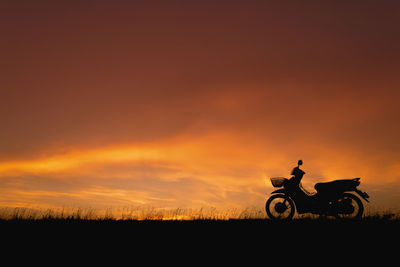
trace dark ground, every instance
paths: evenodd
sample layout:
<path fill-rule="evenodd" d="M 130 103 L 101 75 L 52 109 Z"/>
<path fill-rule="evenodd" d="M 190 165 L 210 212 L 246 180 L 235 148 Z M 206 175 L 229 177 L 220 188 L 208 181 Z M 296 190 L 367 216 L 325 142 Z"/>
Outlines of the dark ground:
<path fill-rule="evenodd" d="M 348 263 L 354 260 L 354 264 L 361 265 L 362 261 L 366 264 L 371 260 L 387 261 L 397 259 L 400 253 L 397 249 L 400 236 L 400 219 L 369 218 L 357 221 L 344 221 L 320 219 L 300 219 L 284 222 L 256 219 L 236 220 L 152 221 L 74 220 L 55 219 L 51 220 L 0 220 L 0 229 L 3 243 L 7 244 L 7 249 L 23 251 L 36 254 L 40 252 L 45 255 L 59 255 L 56 257 L 68 260 L 80 255 L 81 259 L 86 259 L 95 261 L 108 258 L 127 260 L 135 266 L 140 258 L 149 264 L 157 262 L 181 262 L 190 259 L 190 265 L 213 264 L 217 261 L 235 263 L 239 261 L 247 266 L 260 261 L 267 265 L 273 261 L 289 263 L 307 264 L 313 262 L 333 263 L 342 261 Z"/>

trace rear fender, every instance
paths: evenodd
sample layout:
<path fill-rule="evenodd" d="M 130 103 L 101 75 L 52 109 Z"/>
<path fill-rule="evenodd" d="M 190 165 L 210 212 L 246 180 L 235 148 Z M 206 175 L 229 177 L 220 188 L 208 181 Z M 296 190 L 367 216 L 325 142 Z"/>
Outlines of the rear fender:
<path fill-rule="evenodd" d="M 272 192 L 271 193 L 271 194 L 275 194 L 280 193 L 286 194 L 286 190 L 283 188 L 281 189 L 276 190 Z"/>
<path fill-rule="evenodd" d="M 368 201 L 369 195 L 365 192 L 361 191 L 357 189 L 353 191 L 357 192 L 356 193 L 366 201 L 369 202 L 369 199 Z"/>

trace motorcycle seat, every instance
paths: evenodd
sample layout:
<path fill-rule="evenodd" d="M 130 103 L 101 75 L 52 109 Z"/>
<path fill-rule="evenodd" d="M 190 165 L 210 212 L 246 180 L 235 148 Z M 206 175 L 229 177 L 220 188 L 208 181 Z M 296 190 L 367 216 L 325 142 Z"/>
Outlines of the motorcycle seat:
<path fill-rule="evenodd" d="M 319 191 L 323 191 L 324 190 L 333 187 L 331 186 L 335 184 L 335 181 L 333 181 L 329 182 L 317 183 L 314 185 L 315 190 Z"/>
<path fill-rule="evenodd" d="M 329 181 L 331 182 L 316 183 L 314 187 L 317 192 L 325 191 L 340 190 L 349 190 L 354 188 L 360 184 L 359 179 L 361 178 L 355 178 L 351 179 L 339 180 Z"/>

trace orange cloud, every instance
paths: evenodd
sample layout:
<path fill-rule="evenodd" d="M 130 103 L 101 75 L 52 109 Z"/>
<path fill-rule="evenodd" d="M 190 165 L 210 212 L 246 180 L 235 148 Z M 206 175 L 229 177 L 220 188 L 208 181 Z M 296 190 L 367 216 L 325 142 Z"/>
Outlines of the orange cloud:
<path fill-rule="evenodd" d="M 0 183 L 3 183 L 2 205 L 13 205 L 9 198 L 14 199 L 14 204 L 20 206 L 24 203 L 41 203 L 41 205 L 83 205 L 95 207 L 133 205 L 152 205 L 161 207 L 198 206 L 243 207 L 252 205 L 262 207 L 266 195 L 272 189 L 268 178 L 272 176 L 287 176 L 298 158 L 302 155 L 307 173 L 304 180 L 304 186 L 311 191 L 314 183 L 333 179 L 357 177 L 361 176 L 363 184 L 370 188 L 372 184 L 379 185 L 375 177 L 381 171 L 372 165 L 367 169 L 364 161 L 356 154 L 347 154 L 344 149 L 322 148 L 318 146 L 307 146 L 307 151 L 292 153 L 266 141 L 262 142 L 246 134 L 233 136 L 226 133 L 220 133 L 202 137 L 197 139 L 182 136 L 162 143 L 111 146 L 70 152 L 62 155 L 28 161 L 4 162 L 0 164 Z M 397 177 L 398 165 L 395 164 L 384 172 L 385 176 Z M 396 181 L 388 178 L 385 182 Z M 294 150 L 303 150 L 300 146 Z"/>

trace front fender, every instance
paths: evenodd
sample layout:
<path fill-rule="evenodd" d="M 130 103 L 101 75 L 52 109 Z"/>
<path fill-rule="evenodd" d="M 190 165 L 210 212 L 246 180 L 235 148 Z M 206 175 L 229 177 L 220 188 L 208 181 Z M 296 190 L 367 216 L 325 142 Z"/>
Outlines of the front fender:
<path fill-rule="evenodd" d="M 276 190 L 270 193 L 272 194 L 281 193 L 286 194 L 286 190 L 283 188 Z"/>

